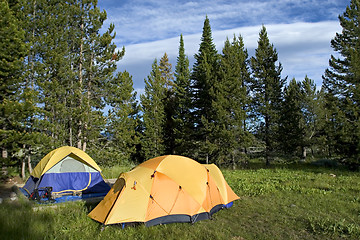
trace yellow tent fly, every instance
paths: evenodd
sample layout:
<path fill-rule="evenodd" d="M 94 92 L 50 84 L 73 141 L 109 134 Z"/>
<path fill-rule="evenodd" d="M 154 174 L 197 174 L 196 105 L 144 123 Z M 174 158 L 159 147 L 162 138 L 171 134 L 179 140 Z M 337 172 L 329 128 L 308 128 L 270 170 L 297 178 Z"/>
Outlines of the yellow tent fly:
<path fill-rule="evenodd" d="M 233 201 L 239 199 L 226 182 L 221 172 L 217 166 L 213 164 L 209 165 L 203 165 L 189 158 L 175 155 L 167 155 L 151 159 L 139 165 L 132 170 L 121 174 L 109 192 L 99 204 L 89 213 L 89 217 L 105 225 L 114 224 L 124 224 L 138 222 L 142 222 L 149 226 L 177 222 L 189 222 L 193 223 L 203 219 L 208 219 L 213 214 L 223 208 L 231 206 Z"/>

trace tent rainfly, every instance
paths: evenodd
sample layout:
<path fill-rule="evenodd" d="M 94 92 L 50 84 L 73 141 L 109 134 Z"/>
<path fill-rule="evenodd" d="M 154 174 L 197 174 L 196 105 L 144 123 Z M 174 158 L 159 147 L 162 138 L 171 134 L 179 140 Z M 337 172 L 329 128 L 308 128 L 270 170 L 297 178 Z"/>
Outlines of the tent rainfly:
<path fill-rule="evenodd" d="M 68 146 L 63 146 L 52 151 L 45 156 L 36 166 L 24 186 L 21 190 L 27 197 L 41 201 L 52 200 L 56 202 L 71 201 L 85 198 L 105 196 L 110 189 L 110 186 L 104 182 L 101 174 L 101 170 L 94 160 L 87 154 L 83 151 L 77 148 Z"/>
<path fill-rule="evenodd" d="M 207 165 L 203 165 L 189 158 L 175 155 L 167 155 L 151 159 L 139 165 L 129 172 L 121 174 L 111 189 L 101 202 L 89 213 L 89 217 L 105 225 L 116 224 L 122 224 L 124 228 L 126 224 L 142 222 L 147 226 L 179 222 L 188 222 L 192 223 L 209 218 L 215 213 L 221 209 L 231 207 L 233 202 L 239 198 L 232 190 L 227 183 L 218 167 L 213 164 Z"/>

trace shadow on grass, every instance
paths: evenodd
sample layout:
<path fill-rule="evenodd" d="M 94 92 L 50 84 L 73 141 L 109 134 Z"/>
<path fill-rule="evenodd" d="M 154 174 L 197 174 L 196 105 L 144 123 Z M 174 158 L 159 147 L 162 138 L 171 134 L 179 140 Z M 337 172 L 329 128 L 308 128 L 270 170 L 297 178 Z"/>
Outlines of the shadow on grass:
<path fill-rule="evenodd" d="M 89 213 L 98 205 L 101 200 L 97 201 L 85 201 L 84 206 L 86 209 L 87 213 Z"/>
<path fill-rule="evenodd" d="M 27 202 L 15 201 L 13 202 L 5 202 L 0 205 L 0 225 L 1 239 L 44 239 L 45 236 L 51 236 L 54 231 L 53 229 L 54 221 L 53 215 L 45 211 L 34 211 L 31 204 Z"/>
<path fill-rule="evenodd" d="M 357 168 L 350 167 L 347 165 L 342 164 L 334 160 L 324 159 L 313 161 L 309 161 L 305 162 L 299 161 L 288 162 L 284 161 L 272 161 L 270 165 L 266 165 L 265 161 L 258 159 L 250 159 L 245 162 L 240 162 L 237 167 L 237 169 L 242 170 L 253 170 L 268 169 L 279 170 L 283 169 L 295 171 L 300 171 L 312 173 L 322 173 L 339 172 L 346 173 L 346 172 L 350 173 L 359 172 L 359 169 Z M 227 166 L 222 167 L 226 169 L 231 169 L 231 167 Z"/>

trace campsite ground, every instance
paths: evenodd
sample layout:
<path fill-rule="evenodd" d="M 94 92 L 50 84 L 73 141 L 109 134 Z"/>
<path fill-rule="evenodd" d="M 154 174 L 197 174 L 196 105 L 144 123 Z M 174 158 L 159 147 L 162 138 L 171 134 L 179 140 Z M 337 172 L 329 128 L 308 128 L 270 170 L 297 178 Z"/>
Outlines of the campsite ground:
<path fill-rule="evenodd" d="M 14 198 L 16 197 L 16 187 L 24 185 L 23 184 L 23 180 L 19 177 L 12 177 L 8 178 L 0 178 L 0 199 L 3 199 L 1 201 L 7 200 L 11 198 L 12 198 L 15 200 Z"/>
<path fill-rule="evenodd" d="M 79 202 L 71 202 L 59 204 L 55 208 L 48 205 L 42 208 L 33 208 L 38 205 L 20 198 L 15 201 L 4 201 L 0 206 L 0 230 L 2 239 L 136 239 L 270 239 L 360 239 L 360 172 L 352 172 L 342 168 L 333 168 L 314 166 L 306 164 L 274 165 L 268 168 L 261 164 L 250 164 L 246 169 L 232 170 L 222 169 L 225 178 L 234 191 L 240 196 L 232 208 L 215 213 L 212 220 L 201 221 L 194 224 L 183 224 L 179 223 L 155 226 L 147 228 L 143 224 L 123 229 L 118 226 L 108 226 L 102 229 L 102 225 L 90 219 L 86 215 L 97 205 L 93 203 Z M 119 173 L 119 169 L 104 169 L 105 178 L 116 178 Z"/>

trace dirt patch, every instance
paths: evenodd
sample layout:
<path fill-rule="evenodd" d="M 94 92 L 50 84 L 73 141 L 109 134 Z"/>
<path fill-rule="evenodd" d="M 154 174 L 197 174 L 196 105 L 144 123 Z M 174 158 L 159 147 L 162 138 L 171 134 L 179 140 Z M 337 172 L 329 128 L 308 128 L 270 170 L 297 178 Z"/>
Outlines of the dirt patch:
<path fill-rule="evenodd" d="M 12 177 L 14 178 L 10 178 L 2 179 L 0 182 L 0 198 L 5 199 L 9 198 L 14 197 L 14 193 L 16 197 L 16 194 L 14 191 L 15 191 L 17 187 L 19 187 L 23 186 L 24 182 L 23 181 L 20 177 Z"/>

